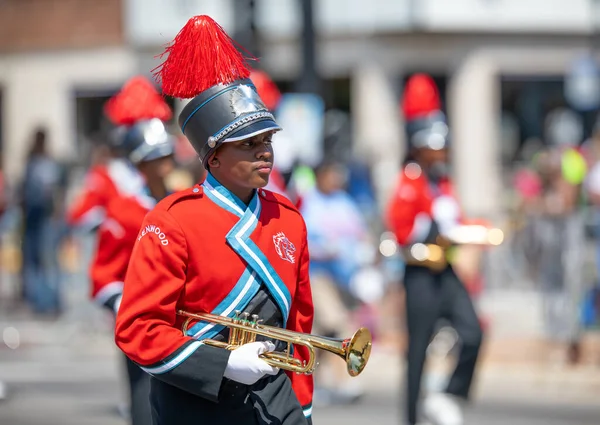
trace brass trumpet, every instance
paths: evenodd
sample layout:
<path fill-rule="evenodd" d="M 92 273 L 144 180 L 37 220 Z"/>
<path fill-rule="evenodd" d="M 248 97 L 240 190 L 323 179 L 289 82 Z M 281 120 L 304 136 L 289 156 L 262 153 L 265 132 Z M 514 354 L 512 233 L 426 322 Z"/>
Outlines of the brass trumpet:
<path fill-rule="evenodd" d="M 286 342 L 288 346 L 286 351 L 282 353 L 271 352 L 262 354 L 261 357 L 271 366 L 302 374 L 312 374 L 317 365 L 315 348 L 319 348 L 337 355 L 345 360 L 349 375 L 353 377 L 357 376 L 362 372 L 368 361 L 372 345 L 370 331 L 365 328 L 358 329 L 351 338 L 343 339 L 336 339 L 301 333 L 262 324 L 257 315 L 252 315 L 252 320 L 249 320 L 249 314 L 236 311 L 234 318 L 225 317 L 206 313 L 191 313 L 179 309 L 178 314 L 187 318 L 182 327 L 182 332 L 186 336 L 189 325 L 192 320 L 203 321 L 220 325 L 230 328 L 229 341 L 225 342 L 208 339 L 202 340 L 205 344 L 229 350 L 233 350 L 246 343 L 254 342 L 259 335 Z M 308 361 L 301 361 L 291 356 L 291 345 L 299 345 L 307 348 L 310 356 Z"/>
<path fill-rule="evenodd" d="M 456 227 L 448 234 L 437 238 L 436 243 L 416 243 L 404 248 L 402 251 L 406 265 L 417 265 L 426 267 L 434 271 L 442 271 L 448 264 L 447 251 L 451 246 L 460 245 L 497 246 L 503 242 L 504 234 L 502 230 L 497 228 L 490 228 L 480 225 L 462 225 Z"/>
<path fill-rule="evenodd" d="M 452 229 L 448 234 L 443 237 L 451 244 L 459 245 L 460 244 L 464 245 L 499 246 L 504 241 L 504 234 L 502 230 L 498 228 L 491 228 L 481 225 L 460 225 Z"/>
<path fill-rule="evenodd" d="M 448 264 L 446 249 L 438 244 L 432 244 L 416 243 L 407 247 L 402 250 L 404 261 L 406 265 L 416 265 L 425 267 L 438 272 L 443 270 Z"/>

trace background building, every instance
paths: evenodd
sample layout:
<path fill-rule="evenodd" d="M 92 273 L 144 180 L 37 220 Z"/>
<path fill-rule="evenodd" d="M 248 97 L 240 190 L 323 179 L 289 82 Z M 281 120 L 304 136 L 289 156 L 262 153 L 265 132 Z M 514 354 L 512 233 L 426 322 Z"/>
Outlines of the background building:
<path fill-rule="evenodd" d="M 562 82 L 571 62 L 590 50 L 598 27 L 593 0 L 532 0 L 523 3 L 510 0 L 463 0 L 450 3 L 439 0 L 374 0 L 366 7 L 358 0 L 321 0 L 313 2 L 317 39 L 317 70 L 324 81 L 323 92 L 327 106 L 348 110 L 354 119 L 354 150 L 376 164 L 374 171 L 382 197 L 386 194 L 390 174 L 396 170 L 402 154 L 401 124 L 397 106 L 403 79 L 414 71 L 427 71 L 439 77 L 453 124 L 456 172 L 465 209 L 472 214 L 496 215 L 500 210 L 501 121 L 504 115 L 523 121 L 515 107 L 521 96 L 533 97 L 529 112 L 541 119 L 548 108 L 563 103 Z M 54 151 L 64 159 L 81 161 L 87 137 L 100 125 L 93 122 L 103 100 L 133 73 L 148 73 L 159 62 L 155 56 L 191 15 L 205 13 L 215 17 L 228 30 L 233 32 L 243 9 L 255 3 L 255 20 L 258 30 L 260 65 L 287 88 L 300 77 L 302 66 L 300 1 L 292 0 L 219 1 L 199 0 L 109 0 L 101 2 L 86 0 L 19 1 L 10 0 L 2 2 L 0 49 L 1 124 L 3 159 L 9 177 L 20 175 L 24 148 L 31 126 L 45 121 L 50 127 Z M 542 126 L 530 123 L 528 130 L 520 126 L 518 140 L 509 141 L 517 147 L 527 137 L 541 131 Z M 466 157 L 473 161 L 466 167 Z"/>

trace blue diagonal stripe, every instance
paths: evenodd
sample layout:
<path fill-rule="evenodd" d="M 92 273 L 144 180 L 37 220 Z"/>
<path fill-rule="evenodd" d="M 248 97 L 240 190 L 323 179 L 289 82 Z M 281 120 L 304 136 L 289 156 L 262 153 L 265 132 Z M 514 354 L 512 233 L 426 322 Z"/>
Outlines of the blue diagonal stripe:
<path fill-rule="evenodd" d="M 209 173 L 203 185 L 206 190 L 204 191 L 210 199 L 216 204 L 239 217 L 242 217 L 247 207 L 238 197 L 234 195 L 223 186 Z"/>
<path fill-rule="evenodd" d="M 256 278 L 256 274 L 247 268 L 232 290 L 227 296 L 211 313 L 217 315 L 228 317 L 233 317 L 236 310 L 243 310 L 260 289 L 260 284 Z M 187 334 L 199 340 L 203 340 L 208 338 L 212 338 L 220 332 L 225 327 L 222 325 L 218 325 L 207 322 L 201 321 L 195 324 L 188 330 Z"/>
<path fill-rule="evenodd" d="M 285 325 L 288 319 L 291 303 L 291 295 L 287 287 L 269 262 L 267 258 L 257 245 L 249 238 L 256 228 L 261 210 L 260 199 L 256 191 L 250 203 L 247 207 L 216 180 L 210 173 L 204 184 L 206 194 L 216 204 L 241 218 L 228 233 L 226 237 L 227 241 L 234 251 L 244 259 L 248 265 L 256 274 L 267 288 L 277 303 L 282 313 Z"/>
<path fill-rule="evenodd" d="M 268 261 L 266 257 L 254 242 L 249 238 L 256 227 L 261 209 L 261 204 L 257 193 L 255 195 L 241 220 L 235 225 L 227 235 L 226 238 L 231 247 L 237 252 L 260 277 L 262 281 L 267 287 L 281 309 L 285 324 L 287 323 L 291 302 L 291 294 L 286 286 Z"/>

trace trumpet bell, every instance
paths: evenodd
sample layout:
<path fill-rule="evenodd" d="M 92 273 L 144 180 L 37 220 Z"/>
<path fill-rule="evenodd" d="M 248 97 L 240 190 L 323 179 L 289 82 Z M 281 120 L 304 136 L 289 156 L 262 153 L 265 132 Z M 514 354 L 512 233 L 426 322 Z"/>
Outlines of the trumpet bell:
<path fill-rule="evenodd" d="M 283 353 L 271 352 L 262 354 L 261 357 L 272 366 L 300 374 L 311 374 L 317 365 L 315 348 L 319 348 L 337 355 L 346 361 L 348 373 L 353 377 L 359 375 L 367 364 L 371 350 L 371 332 L 364 327 L 356 331 L 352 338 L 344 339 L 333 339 L 316 335 L 306 334 L 261 324 L 253 317 L 253 321 L 249 321 L 247 312 L 241 316 L 237 310 L 235 318 L 224 317 L 208 313 L 191 313 L 179 309 L 178 314 L 186 318 L 182 326 L 182 335 L 188 335 L 188 327 L 192 320 L 204 321 L 221 325 L 230 328 L 229 342 L 204 339 L 205 344 L 231 350 L 235 349 L 244 344 L 255 341 L 258 335 L 288 343 L 288 349 Z M 295 358 L 290 354 L 293 345 L 303 346 L 309 351 L 309 358 L 303 361 Z"/>
<path fill-rule="evenodd" d="M 372 339 L 370 331 L 364 327 L 357 330 L 347 344 L 346 353 L 346 358 L 347 370 L 350 376 L 354 377 L 359 375 L 363 370 L 368 362 L 370 356 L 372 345 Z"/>

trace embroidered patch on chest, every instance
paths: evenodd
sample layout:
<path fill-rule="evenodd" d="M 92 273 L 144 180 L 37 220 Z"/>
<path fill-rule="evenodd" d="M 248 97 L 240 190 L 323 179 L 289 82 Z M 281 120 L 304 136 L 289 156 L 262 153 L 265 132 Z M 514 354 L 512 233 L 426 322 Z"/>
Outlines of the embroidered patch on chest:
<path fill-rule="evenodd" d="M 138 241 L 142 239 L 145 235 L 150 234 L 155 234 L 158 238 L 159 240 L 162 245 L 166 245 L 170 244 L 164 232 L 161 231 L 160 227 L 153 225 L 146 225 L 142 230 L 138 237 Z"/>
<path fill-rule="evenodd" d="M 296 251 L 294 244 L 287 238 L 283 232 L 280 232 L 273 236 L 273 240 L 275 247 L 277 253 L 283 260 L 288 261 L 293 264 L 295 263 L 295 258 L 294 254 Z"/>

